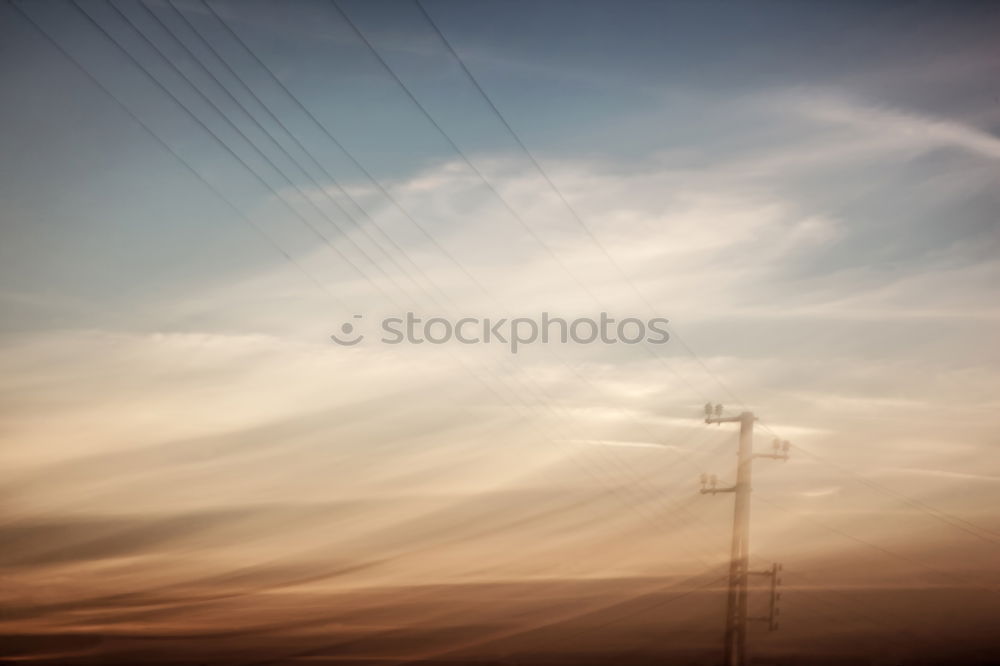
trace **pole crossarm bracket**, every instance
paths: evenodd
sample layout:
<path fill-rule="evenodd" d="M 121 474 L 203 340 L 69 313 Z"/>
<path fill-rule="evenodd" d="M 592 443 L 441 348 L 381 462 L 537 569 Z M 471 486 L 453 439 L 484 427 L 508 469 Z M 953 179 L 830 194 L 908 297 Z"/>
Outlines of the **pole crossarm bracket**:
<path fill-rule="evenodd" d="M 741 420 L 740 416 L 728 417 L 716 417 L 706 416 L 705 421 L 706 424 L 716 424 L 729 423 L 740 422 Z"/>
<path fill-rule="evenodd" d="M 764 458 L 784 461 L 788 460 L 790 456 L 786 453 L 773 454 L 769 454 L 757 453 L 758 454 L 753 454 L 753 458 Z"/>
<path fill-rule="evenodd" d="M 720 488 L 714 487 L 704 487 L 700 489 L 700 494 L 710 494 L 714 495 L 718 493 L 727 493 L 736 492 L 738 486 L 733 486 L 729 487 Z"/>

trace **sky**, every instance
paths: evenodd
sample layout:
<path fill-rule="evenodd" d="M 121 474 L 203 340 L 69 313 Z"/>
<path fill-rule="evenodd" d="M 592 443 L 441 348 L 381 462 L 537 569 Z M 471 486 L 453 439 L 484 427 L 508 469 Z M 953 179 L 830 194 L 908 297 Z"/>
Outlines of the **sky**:
<path fill-rule="evenodd" d="M 0 533 L 2 656 L 51 663 L 538 663 L 715 662 L 721 637 L 733 498 L 699 494 L 702 472 L 733 482 L 737 430 L 702 423 L 704 402 L 757 414 L 756 449 L 768 453 L 774 438 L 791 441 L 789 461 L 758 459 L 754 467 L 751 566 L 784 565 L 780 631 L 751 630 L 751 652 L 776 659 L 862 659 L 866 663 L 996 659 L 1000 530 L 1000 356 L 998 177 L 1000 173 L 1000 8 L 984 3 L 459 2 L 451 0 L 24 2 L 0 5 Z M 410 312 L 425 319 L 666 318 L 671 324 L 666 344 L 494 343 L 382 344 L 379 322 Z M 752 608 L 766 609 L 767 590 L 753 589 Z M 336 344 L 345 324 L 360 344 Z"/>

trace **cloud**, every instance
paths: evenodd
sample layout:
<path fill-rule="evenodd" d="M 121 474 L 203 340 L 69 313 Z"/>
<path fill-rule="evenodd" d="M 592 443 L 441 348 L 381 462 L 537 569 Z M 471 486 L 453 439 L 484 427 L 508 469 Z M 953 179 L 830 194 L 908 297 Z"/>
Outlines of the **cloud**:
<path fill-rule="evenodd" d="M 766 449 L 773 432 L 799 445 L 788 464 L 757 467 L 755 488 L 778 508 L 808 499 L 809 513 L 757 511 L 754 537 L 804 562 L 821 549 L 840 554 L 875 543 L 920 550 L 949 531 L 850 480 L 836 465 L 863 472 L 862 479 L 921 478 L 906 492 L 926 501 L 962 489 L 954 511 L 964 514 L 992 501 L 996 369 L 983 361 L 993 341 L 997 260 L 984 249 L 997 239 L 991 226 L 952 229 L 940 219 L 965 219 L 982 204 L 981 163 L 1000 158 L 1000 141 L 972 125 L 824 88 L 767 90 L 735 99 L 712 120 L 732 130 L 702 154 L 681 148 L 641 160 L 539 153 L 549 174 L 581 214 L 596 243 L 523 156 L 505 151 L 469 152 L 488 185 L 458 159 L 438 159 L 383 181 L 418 227 L 365 181 L 301 189 L 326 215 L 317 215 L 293 190 L 253 200 L 253 215 L 298 265 L 284 261 L 148 295 L 112 323 L 54 327 L 12 340 L 1 355 L 4 449 L 7 569 L 32 586 L 54 586 L 55 602 L 18 601 L 24 626 L 57 625 L 76 609 L 110 623 L 175 623 L 192 603 L 210 613 L 276 590 L 328 603 L 329 595 L 402 589 L 424 604 L 430 582 L 550 580 L 554 571 L 579 582 L 611 571 L 623 579 L 695 571 L 725 561 L 730 508 L 697 495 L 698 472 L 732 476 L 734 432 L 700 424 L 700 404 L 724 399 L 729 410 L 753 409 L 763 417 L 756 444 Z M 665 316 L 700 354 L 696 359 L 675 341 L 661 349 L 572 345 L 528 348 L 518 358 L 485 346 L 387 348 L 370 338 L 354 350 L 333 346 L 326 336 L 359 313 L 365 326 L 406 309 L 441 316 Z M 44 298 L 45 291 L 5 290 L 7 300 L 55 311 L 87 309 L 78 299 Z M 951 179 L 937 159 L 950 150 L 975 163 L 968 178 Z M 322 230 L 330 246 L 307 233 L 277 199 L 285 196 Z M 821 524 L 844 511 L 853 517 L 846 536 Z M 333 203 L 364 206 L 366 214 L 345 217 Z M 986 558 L 972 549 L 963 567 L 975 570 Z M 671 113 L 666 104 L 648 114 L 660 126 Z M 374 619 L 399 627 L 398 609 Z M 817 450 L 833 467 L 795 453 Z M 928 248 L 908 241 L 939 232 Z M 692 108 L 712 97 L 689 93 Z M 331 299 L 297 270 L 321 282 Z"/>
<path fill-rule="evenodd" d="M 992 160 L 1000 160 L 1000 139 L 988 132 L 968 124 L 947 118 L 936 118 L 923 113 L 853 100 L 848 96 L 827 91 L 808 90 L 782 99 L 780 103 L 787 106 L 788 110 L 810 121 L 847 128 L 858 134 L 870 137 L 885 149 L 925 151 L 949 147 L 958 148 L 980 157 Z"/>

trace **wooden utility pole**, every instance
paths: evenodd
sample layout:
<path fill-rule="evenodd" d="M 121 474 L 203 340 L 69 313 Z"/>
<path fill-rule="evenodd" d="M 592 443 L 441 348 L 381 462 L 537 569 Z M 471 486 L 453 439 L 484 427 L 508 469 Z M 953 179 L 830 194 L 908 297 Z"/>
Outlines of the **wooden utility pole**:
<path fill-rule="evenodd" d="M 748 581 L 749 571 L 749 554 L 752 463 L 755 456 L 787 461 L 789 443 L 775 440 L 772 454 L 753 454 L 753 430 L 756 419 L 753 413 L 748 411 L 736 416 L 726 417 L 722 415 L 722 405 L 705 404 L 705 422 L 718 424 L 725 423 L 740 423 L 740 428 L 735 486 L 718 488 L 716 476 L 702 475 L 702 494 L 714 494 L 731 491 L 735 496 L 724 642 L 724 666 L 746 666 Z M 776 628 L 775 590 L 772 584 L 771 615 L 769 619 L 769 628 Z M 776 564 L 774 578 L 775 583 L 777 568 Z"/>

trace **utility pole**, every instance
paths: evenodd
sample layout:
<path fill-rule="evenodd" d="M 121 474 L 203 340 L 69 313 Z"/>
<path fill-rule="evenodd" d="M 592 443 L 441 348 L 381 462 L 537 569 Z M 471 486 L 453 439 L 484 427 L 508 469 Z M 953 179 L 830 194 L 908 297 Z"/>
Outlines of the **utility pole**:
<path fill-rule="evenodd" d="M 753 573 L 763 573 L 749 571 L 750 510 L 752 467 L 753 459 L 758 457 L 784 460 L 788 459 L 789 442 L 774 441 L 772 454 L 753 454 L 753 429 L 756 418 L 752 412 L 744 412 L 737 416 L 722 416 L 722 405 L 705 404 L 705 423 L 740 423 L 740 428 L 735 486 L 718 488 L 717 476 L 701 475 L 701 494 L 734 493 L 735 497 L 724 641 L 724 666 L 744 666 L 748 663 L 746 657 L 747 627 L 748 577 Z M 772 577 L 770 612 L 768 619 L 770 631 L 777 628 L 777 584 L 781 581 L 776 577 L 781 565 L 775 565 L 765 573 Z"/>

